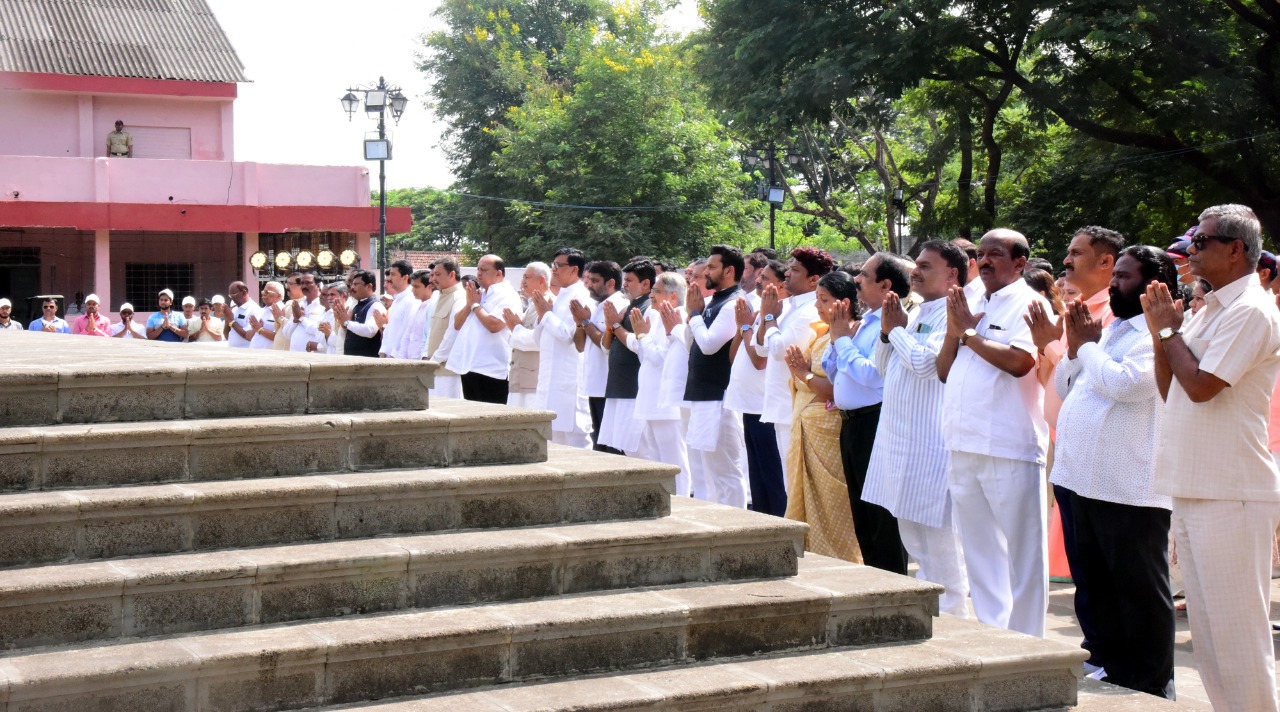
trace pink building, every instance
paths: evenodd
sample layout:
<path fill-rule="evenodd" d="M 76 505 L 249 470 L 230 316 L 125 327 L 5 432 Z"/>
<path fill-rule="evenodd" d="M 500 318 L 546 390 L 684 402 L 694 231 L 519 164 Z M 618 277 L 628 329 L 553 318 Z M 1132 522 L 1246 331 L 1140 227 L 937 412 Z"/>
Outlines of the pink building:
<path fill-rule="evenodd" d="M 224 293 L 229 282 L 241 278 L 253 287 L 272 278 L 273 259 L 262 272 L 249 264 L 253 253 L 356 251 L 364 268 L 376 265 L 370 234 L 378 231 L 378 210 L 371 206 L 368 168 L 264 164 L 234 161 L 233 105 L 239 82 L 247 81 L 238 56 L 204 0 L 176 0 L 164 3 L 83 3 L 60 0 L 3 0 L 0 4 L 0 296 L 10 297 L 23 318 L 28 296 L 44 293 L 97 293 L 108 311 L 129 300 L 140 312 L 155 309 L 156 292 L 167 286 L 180 296 Z M 133 140 L 134 157 L 108 157 L 107 138 L 120 119 Z M 388 208 L 388 234 L 408 231 L 411 219 L 409 208 Z"/>

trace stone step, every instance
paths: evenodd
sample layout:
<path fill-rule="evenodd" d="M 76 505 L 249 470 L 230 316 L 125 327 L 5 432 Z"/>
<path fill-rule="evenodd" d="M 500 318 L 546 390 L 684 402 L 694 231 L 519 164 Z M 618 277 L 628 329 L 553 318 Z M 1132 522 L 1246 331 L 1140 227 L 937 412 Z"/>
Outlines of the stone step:
<path fill-rule="evenodd" d="M 58 335 L 11 333 L 0 345 L 0 356 L 6 367 L 0 375 L 0 427 L 79 423 L 195 419 L 265 415 L 425 409 L 436 365 L 421 361 L 374 359 L 125 340 L 62 338 Z"/>
<path fill-rule="evenodd" d="M 535 462 L 545 461 L 552 413 L 450 399 L 438 399 L 430 410 L 318 415 L 297 415 L 14 428 L 0 428 L 0 492 L 112 486 L 143 483 L 203 481 L 396 468 Z"/>
<path fill-rule="evenodd" d="M 34 710 L 276 710 L 340 704 L 581 673 L 615 671 L 748 655 L 928 639 L 937 609 L 938 586 L 810 554 L 792 579 L 739 583 L 691 584 L 652 590 L 582 594 L 530 601 L 340 618 L 49 651 L 12 653 L 0 656 L 0 700 L 10 712 Z"/>
<path fill-rule="evenodd" d="M 564 447 L 552 447 L 547 463 L 385 471 L 265 479 L 152 485 L 91 490 L 21 493 L 0 496 L 0 567 L 163 553 L 170 553 L 449 530 L 519 527 L 560 523 L 660 517 L 669 513 L 676 469 L 667 465 Z"/>
<path fill-rule="evenodd" d="M 363 613 L 543 597 L 591 591 L 696 582 L 794 576 L 807 527 L 802 523 L 678 497 L 671 516 L 652 520 L 552 526 L 513 531 L 493 530 L 346 541 L 40 567 L 7 571 L 0 578 L 0 645 L 9 649 L 238 627 Z"/>
<path fill-rule="evenodd" d="M 1087 678 L 1082 678 L 1079 685 L 1077 703 L 1073 706 L 1062 708 L 1063 712 L 1191 712 L 1199 710 L 1212 711 L 1207 703 L 1201 704 L 1183 699 L 1176 702 Z"/>
<path fill-rule="evenodd" d="M 942 615 L 934 622 L 934 639 L 868 647 L 848 647 L 703 663 L 645 671 L 574 677 L 541 683 L 495 685 L 478 689 L 414 698 L 328 707 L 324 710 L 359 710 L 363 712 L 515 712 L 659 710 L 688 712 L 694 710 L 770 710 L 775 712 L 944 710 L 949 711 L 1034 710 L 1075 704 L 1077 670 L 1083 657 L 1079 649 Z"/>

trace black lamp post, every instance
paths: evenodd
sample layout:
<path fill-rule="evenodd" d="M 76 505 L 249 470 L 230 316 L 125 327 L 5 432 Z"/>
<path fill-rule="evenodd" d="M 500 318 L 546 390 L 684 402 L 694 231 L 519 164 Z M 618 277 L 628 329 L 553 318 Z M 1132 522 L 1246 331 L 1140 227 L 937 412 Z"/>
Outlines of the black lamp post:
<path fill-rule="evenodd" d="M 340 101 L 351 121 L 360 101 L 357 92 L 363 94 L 365 111 L 370 118 L 377 118 L 378 138 L 364 140 L 365 160 L 377 160 L 379 164 L 379 230 L 378 277 L 380 285 L 386 266 L 386 237 L 385 162 L 391 159 L 391 142 L 386 138 L 385 117 L 388 108 L 397 124 L 408 103 L 408 99 L 397 86 L 388 85 L 382 76 L 373 88 L 360 87 L 350 88 Z"/>
<path fill-rule="evenodd" d="M 746 163 L 753 168 L 761 162 L 768 173 L 768 183 L 761 186 L 759 199 L 768 201 L 770 207 L 770 249 L 775 249 L 775 225 L 777 208 L 785 202 L 785 189 L 778 184 L 779 149 L 775 142 L 771 141 L 767 147 L 749 149 L 745 157 Z M 794 165 L 798 164 L 803 157 L 793 148 L 786 146 L 786 159 L 789 164 Z"/>

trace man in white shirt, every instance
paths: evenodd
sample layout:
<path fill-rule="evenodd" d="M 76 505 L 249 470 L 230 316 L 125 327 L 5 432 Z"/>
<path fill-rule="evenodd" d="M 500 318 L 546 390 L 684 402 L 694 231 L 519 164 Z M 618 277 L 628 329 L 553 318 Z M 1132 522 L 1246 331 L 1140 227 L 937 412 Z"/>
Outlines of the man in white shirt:
<path fill-rule="evenodd" d="M 687 440 L 695 497 L 745 509 L 747 501 L 747 483 L 744 469 L 745 459 L 741 419 L 723 403 L 731 372 L 730 350 L 733 337 L 738 328 L 734 314 L 736 301 L 743 295 L 737 281 L 745 263 L 742 252 L 734 246 L 716 245 L 711 248 L 705 271 L 705 287 L 713 291 L 710 301 L 704 298 L 702 288 L 691 284 L 685 297 L 689 314 L 688 329 L 692 342 L 689 351 L 689 368 L 684 397 L 691 405 Z"/>
<path fill-rule="evenodd" d="M 7 298 L 0 298 L 0 330 L 13 331 L 24 331 L 23 327 L 20 322 L 12 318 L 12 302 Z"/>
<path fill-rule="evenodd" d="M 327 309 L 315 273 L 304 272 L 297 275 L 300 292 L 298 297 L 290 301 L 285 314 L 285 321 L 278 338 L 288 340 L 288 350 L 295 352 L 307 352 L 309 343 L 318 338 L 316 331 L 319 321 Z"/>
<path fill-rule="evenodd" d="M 256 317 L 260 311 L 259 305 L 249 297 L 249 290 L 246 284 L 240 281 L 235 281 L 228 286 L 228 295 L 235 306 L 229 309 L 230 317 L 228 321 L 229 330 L 227 340 L 230 346 L 238 348 L 249 348 L 253 336 L 253 330 L 250 324 L 250 318 Z"/>
<path fill-rule="evenodd" d="M 1096 674 L 1114 684 L 1158 696 L 1173 697 L 1175 618 L 1169 578 L 1168 546 L 1171 498 L 1154 493 L 1155 463 L 1163 406 L 1155 376 L 1154 351 L 1140 298 L 1152 280 L 1177 290 L 1177 269 L 1172 259 L 1162 251 L 1146 245 L 1125 249 L 1115 263 L 1109 294 L 1111 311 L 1116 318 L 1109 327 L 1095 319 L 1086 303 L 1076 301 L 1063 318 L 1068 351 L 1056 367 L 1054 385 L 1063 400 L 1058 419 L 1055 464 L 1050 480 L 1065 492 L 1075 517 L 1073 579 L 1078 592 L 1086 590 L 1095 624 L 1090 650 L 1092 663 L 1103 669 Z"/>
<path fill-rule="evenodd" d="M 265 285 L 262 292 L 263 304 L 257 315 L 249 317 L 249 324 L 252 337 L 249 348 L 258 349 L 272 349 L 279 325 L 283 324 L 285 317 L 281 303 L 284 297 L 284 286 L 279 282 L 272 281 Z"/>
<path fill-rule="evenodd" d="M 609 363 L 607 352 L 600 346 L 604 330 L 604 302 L 612 302 L 617 310 L 625 309 L 628 301 L 620 289 L 622 278 L 621 267 L 612 261 L 596 261 L 588 264 L 586 270 L 586 285 L 591 299 L 570 302 L 571 313 L 579 328 L 575 336 L 575 343 L 584 355 L 584 382 L 592 424 L 592 441 L 594 450 L 618 454 L 622 452 L 598 442 L 601 422 L 603 418 Z"/>
<path fill-rule="evenodd" d="M 1175 302 L 1167 286 L 1151 283 L 1142 301 L 1154 349 L 1157 384 L 1165 397 L 1161 435 L 1157 447 L 1155 492 L 1173 497 L 1171 524 L 1175 535 L 1197 665 L 1211 704 L 1218 710 L 1275 710 L 1277 703 L 1273 637 L 1269 622 L 1270 556 L 1280 512 L 1280 472 L 1268 448 L 1268 411 L 1280 364 L 1280 315 L 1273 295 L 1262 288 L 1255 271 L 1262 244 L 1260 220 L 1249 207 L 1229 204 L 1211 207 L 1202 212 L 1188 251 L 1192 274 L 1213 286 L 1202 308 L 1184 325 L 1181 300 Z"/>
<path fill-rule="evenodd" d="M 1031 303 L 1046 301 L 1021 278 L 1030 248 L 1023 234 L 999 227 L 984 235 L 978 247 L 978 271 L 986 292 L 971 306 L 961 288 L 953 288 L 948 298 L 948 332 L 938 359 L 938 375 L 945 383 L 943 432 L 950 455 L 950 489 L 969 576 L 971 594 L 977 616 L 984 623 L 1043 637 L 1048 597 L 1045 468 L 1048 431 L 1043 415 L 1043 389 L 1035 372 L 1035 346 L 1024 317 Z"/>
<path fill-rule="evenodd" d="M 432 396 L 451 398 L 462 398 L 460 376 L 448 367 L 447 360 L 457 333 L 454 323 L 458 313 L 466 306 L 465 294 L 459 280 L 459 268 L 457 262 L 450 256 L 436 262 L 432 267 L 431 278 L 437 294 L 436 302 L 428 319 L 426 340 L 420 358 L 441 363 L 434 376 L 434 385 L 430 392 Z"/>
<path fill-rule="evenodd" d="M 466 285 L 465 309 L 459 312 L 454 323 L 458 333 L 449 357 L 450 369 L 461 374 L 463 397 L 470 400 L 500 404 L 505 404 L 507 399 L 510 355 L 510 332 L 502 315 L 505 309 L 517 310 L 521 308 L 520 300 L 513 287 L 505 282 L 505 265 L 500 257 L 491 254 L 483 256 L 477 263 L 477 286 Z"/>
<path fill-rule="evenodd" d="M 345 338 L 345 330 L 335 317 L 334 304 L 345 305 L 347 288 L 345 282 L 340 281 L 328 285 L 323 289 L 321 300 L 325 304 L 326 309 L 317 322 L 313 340 L 308 343 L 306 348 L 308 352 L 324 353 L 332 355 L 343 353 L 343 345 Z"/>
<path fill-rule="evenodd" d="M 438 300 L 432 281 L 430 268 L 425 270 L 417 270 L 411 275 L 409 285 L 414 299 L 418 301 L 418 306 L 410 316 L 405 338 L 404 359 L 420 360 L 425 350 L 429 333 L 429 318 Z"/>
<path fill-rule="evenodd" d="M 585 386 L 585 355 L 576 347 L 575 338 L 584 328 L 574 321 L 572 303 L 577 302 L 587 309 L 594 309 L 594 302 L 581 278 L 586 265 L 585 255 L 575 248 L 562 248 L 556 252 L 551 265 L 553 282 L 560 287 L 553 301 L 535 297 L 533 303 L 538 316 L 535 331 L 539 341 L 540 359 L 538 374 L 538 391 L 544 407 L 557 413 L 552 425 L 552 442 L 582 448 L 591 448 L 591 417 Z"/>
<path fill-rule="evenodd" d="M 387 324 L 384 328 L 380 356 L 394 358 L 407 358 L 408 324 L 410 317 L 420 304 L 408 286 L 413 270 L 412 265 L 406 260 L 397 260 L 384 272 L 385 287 L 393 296 L 393 302 L 389 308 Z"/>
<path fill-rule="evenodd" d="M 752 292 L 735 304 L 735 315 L 738 328 L 731 346 L 732 362 L 729 385 L 726 390 L 725 407 L 741 414 L 752 510 L 781 517 L 786 514 L 787 494 L 782 461 L 773 424 L 761 422 L 764 405 L 767 358 L 757 354 L 751 345 L 758 327 L 760 297 Z M 786 285 L 769 267 L 770 261 L 761 253 L 753 252 L 744 256 L 746 271 L 752 274 L 756 285 L 775 288 L 781 296 L 786 294 Z M 781 274 L 785 274 L 786 268 L 779 263 Z"/>

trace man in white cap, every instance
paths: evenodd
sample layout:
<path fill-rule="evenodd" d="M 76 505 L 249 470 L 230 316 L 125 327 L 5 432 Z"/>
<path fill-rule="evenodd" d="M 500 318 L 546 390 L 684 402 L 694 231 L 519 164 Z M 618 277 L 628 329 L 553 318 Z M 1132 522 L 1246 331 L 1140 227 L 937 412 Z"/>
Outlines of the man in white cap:
<path fill-rule="evenodd" d="M 12 319 L 12 302 L 7 298 L 0 298 L 0 330 L 24 331 L 23 326 L 17 321 Z"/>
<path fill-rule="evenodd" d="M 146 340 L 145 329 L 133 320 L 134 308 L 132 304 L 126 302 L 122 304 L 119 311 L 120 321 L 111 326 L 111 337 L 116 338 Z"/>
<path fill-rule="evenodd" d="M 79 335 L 110 337 L 110 320 L 99 313 L 100 300 L 96 294 L 90 294 L 85 299 L 85 305 L 86 313 L 76 318 L 73 324 L 72 333 Z"/>
<path fill-rule="evenodd" d="M 168 289 L 162 289 L 158 296 L 159 311 L 151 315 L 146 323 L 147 339 L 176 343 L 185 341 L 188 336 L 187 320 L 180 314 L 174 314 L 172 310 L 173 298 L 173 292 Z"/>
<path fill-rule="evenodd" d="M 28 327 L 28 331 L 36 331 L 46 333 L 70 334 L 71 326 L 63 319 L 57 316 L 57 300 L 53 298 L 47 298 L 42 301 L 42 315 L 33 320 Z"/>
<path fill-rule="evenodd" d="M 228 318 L 229 310 L 226 306 L 226 299 L 221 295 L 214 295 L 211 299 L 211 314 L 224 323 L 224 328 L 223 335 L 225 341 L 230 331 L 230 325 L 226 323 Z"/>
<path fill-rule="evenodd" d="M 196 311 L 197 301 L 193 296 L 188 295 L 183 298 L 181 305 L 184 319 L 189 323 L 196 318 L 195 309 Z"/>

